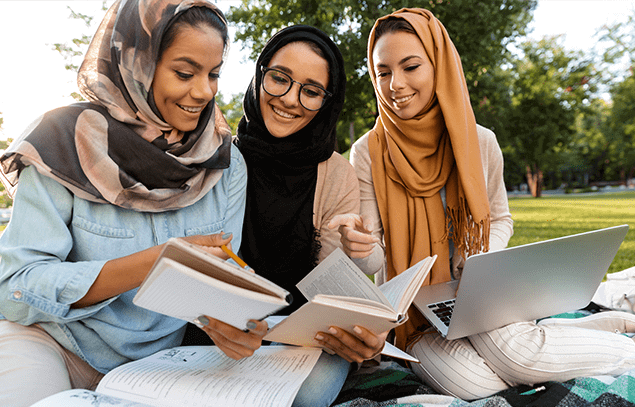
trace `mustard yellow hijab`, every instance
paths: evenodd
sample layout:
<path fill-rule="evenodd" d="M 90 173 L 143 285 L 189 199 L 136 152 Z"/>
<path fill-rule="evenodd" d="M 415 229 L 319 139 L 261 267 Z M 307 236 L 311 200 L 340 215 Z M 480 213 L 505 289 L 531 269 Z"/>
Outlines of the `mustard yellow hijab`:
<path fill-rule="evenodd" d="M 425 284 L 445 282 L 451 280 L 449 238 L 453 241 L 455 249 L 465 257 L 489 249 L 490 213 L 475 120 L 459 56 L 443 25 L 429 10 L 405 8 L 378 19 L 370 33 L 368 47 L 368 67 L 378 102 L 379 117 L 370 133 L 369 143 L 373 181 L 384 232 L 387 257 L 387 281 L 428 256 L 437 254 L 438 258 Z M 388 101 L 382 98 L 374 73 L 373 51 L 377 26 L 389 18 L 403 19 L 411 25 L 420 39 L 435 70 L 434 93 L 424 110 L 412 119 L 402 120 L 392 110 Z M 396 330 L 397 347 L 405 348 L 407 339 L 423 325 L 427 325 L 425 318 L 411 306 L 408 321 Z M 446 193 L 446 205 L 445 212 L 440 192 L 444 186 Z"/>

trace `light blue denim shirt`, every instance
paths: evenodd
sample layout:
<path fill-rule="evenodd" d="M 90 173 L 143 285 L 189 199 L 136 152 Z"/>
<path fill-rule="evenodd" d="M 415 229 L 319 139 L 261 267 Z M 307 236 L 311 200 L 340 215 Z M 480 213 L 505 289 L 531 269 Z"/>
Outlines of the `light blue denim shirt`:
<path fill-rule="evenodd" d="M 103 374 L 124 362 L 144 357 L 163 349 L 180 345 L 184 331 L 185 322 L 137 307 L 132 302 L 136 289 L 89 307 L 73 309 L 69 306 L 86 294 L 107 260 L 125 256 L 165 242 L 170 238 L 220 232 L 233 232 L 232 247 L 240 247 L 245 204 L 247 176 L 244 159 L 236 147 L 232 144 L 231 163 L 214 188 L 195 204 L 178 210 L 156 213 L 132 211 L 108 204 L 98 204 L 76 197 L 60 184 L 40 174 L 32 167 L 25 168 L 21 174 L 10 223 L 0 239 L 0 318 L 24 325 L 38 324 L 63 346 L 78 355 Z"/>

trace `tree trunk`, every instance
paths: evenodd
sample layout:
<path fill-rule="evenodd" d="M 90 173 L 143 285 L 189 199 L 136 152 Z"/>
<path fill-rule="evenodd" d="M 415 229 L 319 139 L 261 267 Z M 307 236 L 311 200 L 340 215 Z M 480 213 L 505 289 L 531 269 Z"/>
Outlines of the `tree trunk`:
<path fill-rule="evenodd" d="M 527 183 L 532 196 L 536 198 L 541 197 L 542 193 L 543 175 L 542 171 L 533 164 L 533 172 L 531 167 L 527 164 L 526 171 Z"/>

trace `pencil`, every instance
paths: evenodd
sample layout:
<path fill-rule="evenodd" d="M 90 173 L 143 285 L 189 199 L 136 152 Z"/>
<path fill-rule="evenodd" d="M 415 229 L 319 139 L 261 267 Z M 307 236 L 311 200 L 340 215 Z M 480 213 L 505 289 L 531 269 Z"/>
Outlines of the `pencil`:
<path fill-rule="evenodd" d="M 221 249 L 235 261 L 243 268 L 247 269 L 251 269 L 250 268 L 243 260 L 230 250 L 225 244 L 221 245 Z"/>

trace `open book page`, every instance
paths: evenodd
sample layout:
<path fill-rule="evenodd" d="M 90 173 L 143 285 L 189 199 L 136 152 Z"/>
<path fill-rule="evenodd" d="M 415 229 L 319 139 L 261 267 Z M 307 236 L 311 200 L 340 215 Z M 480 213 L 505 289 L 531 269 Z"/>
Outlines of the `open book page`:
<path fill-rule="evenodd" d="M 384 347 L 382 350 L 381 354 L 388 356 L 405 360 L 416 363 L 421 363 L 418 359 L 411 355 L 401 350 L 388 342 L 385 342 Z"/>
<path fill-rule="evenodd" d="M 31 407 L 152 407 L 151 405 L 135 402 L 101 394 L 90 390 L 80 389 L 73 389 L 52 395 L 32 405 Z"/>
<path fill-rule="evenodd" d="M 157 263 L 133 300 L 136 305 L 163 314 L 191 322 L 201 315 L 207 315 L 241 329 L 245 329 L 247 322 L 251 319 L 261 319 L 289 305 L 285 299 L 247 290 L 215 279 L 168 258 L 162 258 Z"/>
<path fill-rule="evenodd" d="M 311 302 L 322 304 L 332 307 L 350 311 L 361 314 L 365 313 L 389 320 L 396 320 L 399 318 L 398 313 L 389 306 L 370 300 L 363 298 L 338 296 L 317 294 L 319 295 L 314 296 Z"/>
<path fill-rule="evenodd" d="M 171 238 L 165 245 L 157 262 L 162 258 L 167 258 L 175 261 L 199 272 L 236 287 L 240 287 L 250 291 L 259 292 L 281 298 L 285 298 L 289 294 L 286 290 L 263 277 L 255 273 L 250 272 L 238 266 L 235 262 L 223 260 L 207 252 L 197 245 L 189 243 L 179 238 Z"/>
<path fill-rule="evenodd" d="M 337 248 L 310 273 L 296 285 L 302 294 L 309 300 L 318 294 L 332 295 L 363 298 L 379 302 L 391 307 L 393 306 L 372 282 L 348 257 L 341 249 Z"/>
<path fill-rule="evenodd" d="M 438 255 L 425 258 L 400 274 L 380 286 L 379 289 L 386 297 L 394 309 L 401 314 L 405 313 L 412 302 L 423 282 L 430 271 Z"/>
<path fill-rule="evenodd" d="M 321 353 L 319 349 L 278 346 L 265 346 L 258 349 L 253 356 L 236 361 L 226 356 L 217 347 L 179 347 L 165 350 L 146 358 L 125 364 L 113 370 L 104 377 L 97 388 L 97 392 L 102 394 L 160 407 L 171 407 L 180 405 L 197 406 L 250 406 L 257 407 L 290 406 L 294 399 L 302 383 L 310 373 Z"/>

